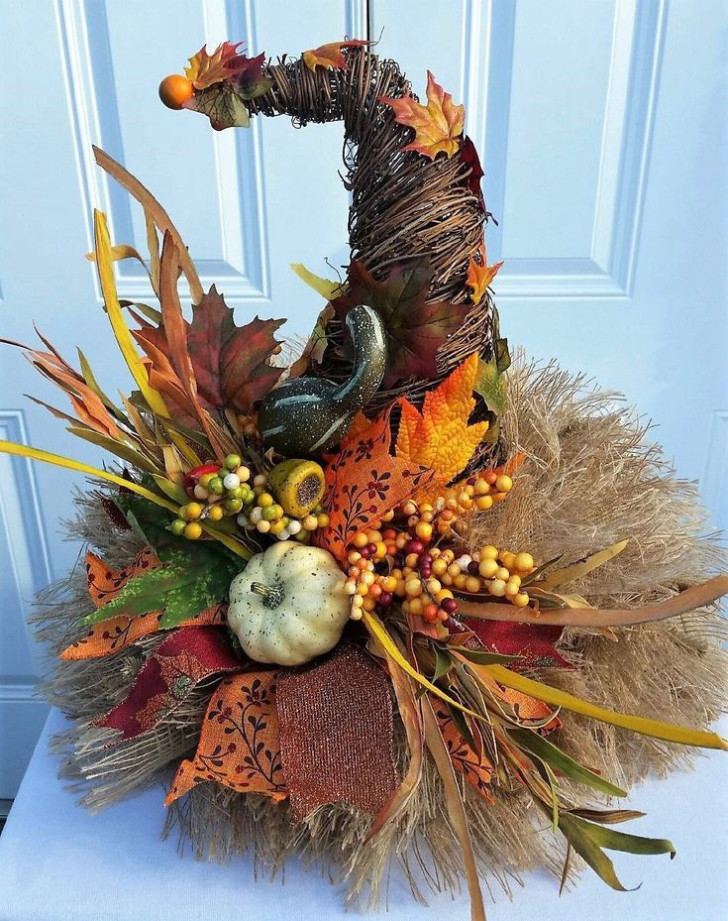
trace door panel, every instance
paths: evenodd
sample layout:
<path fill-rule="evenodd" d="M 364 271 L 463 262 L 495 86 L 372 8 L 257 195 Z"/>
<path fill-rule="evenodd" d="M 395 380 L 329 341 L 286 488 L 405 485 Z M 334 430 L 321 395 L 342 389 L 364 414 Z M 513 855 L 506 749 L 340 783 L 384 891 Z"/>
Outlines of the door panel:
<path fill-rule="evenodd" d="M 489 261 L 506 260 L 494 284 L 504 334 L 538 360 L 557 359 L 567 370 L 589 372 L 604 389 L 622 391 L 656 427 L 651 436 L 662 443 L 683 477 L 699 480 L 715 525 L 727 527 L 725 486 L 728 322 L 728 277 L 725 271 L 727 190 L 724 37 L 728 10 L 722 1 L 652 0 L 538 0 L 457 0 L 425 16 L 418 0 L 372 0 L 372 32 L 402 63 L 417 92 L 424 96 L 427 68 L 466 109 L 466 128 L 481 153 L 486 201 L 500 225 L 487 227 Z"/>

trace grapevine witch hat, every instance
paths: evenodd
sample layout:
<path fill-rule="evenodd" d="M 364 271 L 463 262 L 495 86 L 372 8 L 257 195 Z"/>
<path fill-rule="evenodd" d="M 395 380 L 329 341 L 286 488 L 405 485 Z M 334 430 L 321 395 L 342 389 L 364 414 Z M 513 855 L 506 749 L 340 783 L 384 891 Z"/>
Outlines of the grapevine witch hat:
<path fill-rule="evenodd" d="M 117 298 L 113 262 L 140 254 L 110 239 L 105 216 L 96 212 L 94 259 L 111 328 L 134 381 L 132 392 L 113 401 L 85 357 L 76 371 L 44 337 L 42 350 L 21 346 L 38 370 L 68 394 L 72 410 L 49 407 L 74 434 L 109 451 L 118 461 L 113 472 L 3 441 L 0 450 L 75 469 L 91 477 L 91 487 L 78 497 L 73 534 L 88 543 L 85 565 L 43 595 L 36 617 L 38 633 L 59 656 L 44 693 L 74 721 L 55 742 L 65 775 L 90 809 L 100 809 L 162 776 L 167 784 L 168 824 L 203 857 L 247 853 L 275 868 L 293 854 L 326 864 L 374 906 L 392 862 L 402 865 L 415 895 L 468 883 L 474 919 L 485 918 L 479 879 L 492 875 L 504 885 L 530 867 L 545 867 L 565 880 L 586 862 L 610 887 L 623 888 L 607 851 L 673 855 L 671 841 L 636 836 L 620 826 L 638 814 L 617 806 L 635 780 L 683 763 L 688 746 L 727 748 L 708 726 L 725 704 L 723 626 L 715 603 L 728 589 L 723 551 L 705 538 L 706 518 L 692 486 L 678 480 L 632 411 L 579 376 L 510 356 L 489 289 L 500 266 L 487 264 L 484 231 L 488 219 L 478 152 L 464 133 L 465 112 L 428 72 L 426 102 L 420 102 L 395 62 L 380 59 L 364 41 L 345 41 L 305 52 L 299 60 L 249 58 L 231 43 L 193 55 L 184 74 L 165 78 L 159 92 L 166 105 L 207 114 L 214 129 L 245 128 L 253 116 L 289 116 L 295 125 L 343 121 L 351 261 L 340 278 L 329 280 L 295 269 L 322 297 L 322 310 L 304 350 L 288 365 L 274 334 L 282 321 L 235 317 L 216 288 L 203 289 L 192 258 L 169 215 L 140 182 L 100 149 L 95 159 L 143 208 L 150 247 L 145 263 L 158 304 L 130 304 Z M 193 306 L 185 317 L 177 287 L 182 276 Z"/>

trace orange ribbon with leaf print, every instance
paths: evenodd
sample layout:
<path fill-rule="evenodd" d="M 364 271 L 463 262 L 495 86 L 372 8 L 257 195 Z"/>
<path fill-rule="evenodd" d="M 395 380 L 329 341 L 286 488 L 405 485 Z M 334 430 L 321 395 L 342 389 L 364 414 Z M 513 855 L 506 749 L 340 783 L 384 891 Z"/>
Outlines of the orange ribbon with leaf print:
<path fill-rule="evenodd" d="M 380 520 L 385 513 L 428 485 L 433 475 L 432 471 L 405 457 L 394 457 L 391 453 L 391 410 L 387 410 L 369 423 L 360 415 L 335 454 L 326 457 L 324 506 L 329 514 L 329 526 L 313 533 L 316 544 L 332 553 L 339 560 L 346 560 L 348 542 L 353 534 L 367 528 L 370 523 Z"/>
<path fill-rule="evenodd" d="M 443 740 L 447 748 L 454 769 L 463 776 L 466 781 L 471 784 L 486 801 L 493 805 L 495 800 L 490 790 L 490 784 L 493 772 L 493 765 L 483 750 L 477 751 L 466 740 L 456 725 L 454 720 L 446 705 L 430 693 L 429 698 L 433 708 Z"/>
<path fill-rule="evenodd" d="M 168 806 L 199 783 L 217 782 L 240 793 L 258 793 L 279 802 L 288 796 L 281 766 L 278 720 L 276 708 L 276 674 L 273 670 L 238 674 L 225 678 L 216 689 L 209 703 L 195 757 L 180 764 L 165 802 Z"/>

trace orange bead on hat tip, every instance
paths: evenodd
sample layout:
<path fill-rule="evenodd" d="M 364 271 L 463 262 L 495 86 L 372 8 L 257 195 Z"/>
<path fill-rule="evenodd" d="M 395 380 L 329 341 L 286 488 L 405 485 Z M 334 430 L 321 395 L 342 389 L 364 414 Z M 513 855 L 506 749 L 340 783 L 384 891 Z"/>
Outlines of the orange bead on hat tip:
<path fill-rule="evenodd" d="M 191 81 L 184 76 L 177 74 L 171 74 L 164 78 L 159 85 L 159 96 L 164 105 L 171 109 L 178 110 L 182 108 L 184 104 L 195 95 L 195 89 Z"/>

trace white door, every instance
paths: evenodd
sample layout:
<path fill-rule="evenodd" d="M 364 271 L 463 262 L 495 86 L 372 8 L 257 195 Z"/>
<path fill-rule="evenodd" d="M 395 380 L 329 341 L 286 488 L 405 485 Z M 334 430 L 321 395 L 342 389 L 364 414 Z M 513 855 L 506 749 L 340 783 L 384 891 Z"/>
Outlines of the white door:
<path fill-rule="evenodd" d="M 728 8 L 722 0 L 460 0 L 124 0 L 0 0 L 6 87 L 0 98 L 0 336 L 32 342 L 32 318 L 70 360 L 76 345 L 93 357 L 106 389 L 128 386 L 100 303 L 92 266 L 83 259 L 91 244 L 91 209 L 97 205 L 110 213 L 114 240 L 145 246 L 139 211 L 92 164 L 91 143 L 99 144 L 133 171 L 165 203 L 200 267 L 204 283 L 216 282 L 239 316 L 289 316 L 291 337 L 308 332 L 320 304 L 287 268 L 295 260 L 322 274 L 346 262 L 346 196 L 338 181 L 342 134 L 338 124 L 293 131 L 287 119 L 255 120 L 252 130 L 213 133 L 206 119 L 163 109 L 155 92 L 160 76 L 177 71 L 202 44 L 246 38 L 250 53 L 294 54 L 340 37 L 382 37 L 377 51 L 400 62 L 419 93 L 424 93 L 427 68 L 467 109 L 467 129 L 481 153 L 487 204 L 500 223 L 487 234 L 490 260 L 506 259 L 495 286 L 504 332 L 536 358 L 557 357 L 566 368 L 589 371 L 608 389 L 620 389 L 659 425 L 656 434 L 684 477 L 699 479 L 716 524 L 728 527 L 728 421 L 726 236 L 725 35 Z M 0 798 L 13 796 L 46 711 L 30 696 L 41 664 L 24 623 L 34 591 L 68 571 L 80 548 L 62 541 L 58 520 L 72 515 L 72 491 L 85 483 L 71 474 L 0 458 L 0 624 Z M 102 453 L 78 441 L 22 394 L 62 401 L 18 354 L 5 348 L 0 354 L 0 435 L 99 464 Z M 121 295 L 141 300 L 150 294 L 142 274 L 126 264 L 119 279 Z"/>

